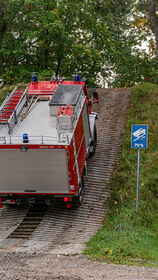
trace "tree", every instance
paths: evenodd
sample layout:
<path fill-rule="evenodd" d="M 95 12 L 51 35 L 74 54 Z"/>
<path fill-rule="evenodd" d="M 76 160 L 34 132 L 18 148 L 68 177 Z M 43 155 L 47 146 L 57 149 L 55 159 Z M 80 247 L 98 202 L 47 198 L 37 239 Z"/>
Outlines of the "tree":
<path fill-rule="evenodd" d="M 101 53 L 103 34 L 108 38 L 108 31 L 104 22 L 100 20 L 97 21 L 97 17 L 91 2 L 85 0 L 78 5 L 78 0 L 62 1 L 57 2 L 48 0 L 44 1 L 38 0 L 35 1 L 9 0 L 9 10 L 7 11 L 8 21 L 8 26 L 7 31 L 2 41 L 2 45 L 0 51 L 2 61 L 0 70 L 1 74 L 7 72 L 11 73 L 13 68 L 16 76 L 16 70 L 23 69 L 27 71 L 35 71 L 52 70 L 52 73 L 56 76 L 60 75 L 69 76 L 76 72 L 80 72 L 84 75 L 88 75 L 90 80 L 95 82 L 97 74 L 99 73 L 103 64 Z M 97 31 L 101 35 L 97 36 Z"/>
<path fill-rule="evenodd" d="M 135 29 L 135 23 L 131 26 L 134 16 L 134 0 L 100 0 L 96 1 L 92 0 L 84 0 L 80 2 L 77 0 L 60 0 L 56 1 L 48 0 L 12 0 L 4 1 L 0 0 L 3 4 L 0 8 L 2 18 L 0 28 L 1 35 L 0 48 L 0 75 L 7 81 L 16 79 L 21 80 L 30 78 L 30 72 L 38 72 L 42 75 L 46 73 L 50 75 L 70 77 L 77 72 L 90 80 L 90 85 L 95 86 L 99 81 L 100 77 L 110 83 L 113 71 L 115 74 L 115 81 L 119 86 L 130 85 L 145 77 L 146 73 L 142 75 L 143 56 L 140 51 L 134 49 L 142 41 L 142 32 L 137 32 L 140 28 Z M 139 18 L 135 20 L 137 26 L 140 25 Z M 137 70 L 140 71 L 138 76 Z"/>
<path fill-rule="evenodd" d="M 149 13 L 151 22 L 152 29 L 155 36 L 156 46 L 156 50 L 157 58 L 158 60 L 158 1 L 156 0 L 148 0 L 149 9 Z"/>
<path fill-rule="evenodd" d="M 140 0 L 136 1 L 136 11 L 135 15 L 136 23 L 137 21 L 140 25 L 140 29 L 141 29 L 139 32 L 141 33 L 142 29 L 143 27 L 145 30 L 144 26 L 146 26 L 146 33 L 145 34 L 147 39 L 148 39 L 150 45 L 150 41 L 151 43 L 151 48 L 153 48 L 153 57 L 154 55 L 154 48 L 155 50 L 155 54 L 158 59 L 158 0 Z M 155 46 L 153 43 L 153 38 L 155 38 Z M 150 39 L 149 37 L 150 35 Z"/>
<path fill-rule="evenodd" d="M 120 50 L 121 44 L 119 50 L 120 54 L 119 58 L 114 66 L 113 70 L 115 74 L 115 78 L 111 85 L 114 86 L 132 86 L 136 83 L 147 81 L 158 83 L 158 66 L 156 57 L 156 42 L 154 41 L 153 30 L 150 19 L 149 7 L 149 1 L 139 0 L 137 1 L 132 1 L 131 15 L 129 23 L 128 32 L 128 40 L 125 41 L 126 47 L 123 47 L 121 53 Z M 158 2 L 155 0 L 155 9 Z"/>

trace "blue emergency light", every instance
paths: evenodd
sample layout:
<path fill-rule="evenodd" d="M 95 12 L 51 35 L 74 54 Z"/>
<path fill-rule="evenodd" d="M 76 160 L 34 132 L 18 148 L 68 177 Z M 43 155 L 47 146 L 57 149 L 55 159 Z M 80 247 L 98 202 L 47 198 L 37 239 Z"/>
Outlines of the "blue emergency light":
<path fill-rule="evenodd" d="M 32 79 L 33 82 L 37 82 L 37 75 L 33 74 Z"/>
<path fill-rule="evenodd" d="M 23 134 L 23 143 L 28 143 L 29 141 L 29 139 L 28 134 Z"/>
<path fill-rule="evenodd" d="M 80 82 L 80 77 L 78 73 L 76 76 L 75 74 L 75 79 L 74 77 L 75 82 Z"/>

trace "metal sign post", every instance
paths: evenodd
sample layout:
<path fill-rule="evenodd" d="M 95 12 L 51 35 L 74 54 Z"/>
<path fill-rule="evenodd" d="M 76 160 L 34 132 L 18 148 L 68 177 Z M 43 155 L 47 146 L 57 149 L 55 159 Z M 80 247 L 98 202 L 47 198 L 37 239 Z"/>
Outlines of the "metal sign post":
<path fill-rule="evenodd" d="M 138 211 L 138 207 L 139 193 L 139 177 L 140 163 L 140 149 L 138 149 L 138 154 L 137 169 L 137 185 L 136 200 L 136 211 Z"/>
<path fill-rule="evenodd" d="M 139 192 L 139 183 L 140 165 L 140 149 L 145 149 L 147 148 L 148 130 L 148 125 L 132 125 L 131 143 L 131 148 L 138 149 L 138 153 L 137 168 L 137 182 L 136 199 L 136 211 L 138 211 Z"/>

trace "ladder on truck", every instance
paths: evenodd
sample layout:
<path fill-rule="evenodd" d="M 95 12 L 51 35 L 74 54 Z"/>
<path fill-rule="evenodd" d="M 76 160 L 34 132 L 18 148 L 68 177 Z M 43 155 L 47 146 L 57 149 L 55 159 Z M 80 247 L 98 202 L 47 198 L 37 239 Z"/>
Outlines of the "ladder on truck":
<path fill-rule="evenodd" d="M 27 87 L 25 90 L 17 89 L 17 86 L 6 98 L 2 104 L 0 108 L 0 125 L 7 125 L 9 130 L 8 131 L 9 134 L 11 134 L 12 129 L 15 123 L 16 124 L 17 122 L 17 118 L 23 107 L 26 103 L 27 101 L 27 97 L 26 92 L 27 94 Z"/>

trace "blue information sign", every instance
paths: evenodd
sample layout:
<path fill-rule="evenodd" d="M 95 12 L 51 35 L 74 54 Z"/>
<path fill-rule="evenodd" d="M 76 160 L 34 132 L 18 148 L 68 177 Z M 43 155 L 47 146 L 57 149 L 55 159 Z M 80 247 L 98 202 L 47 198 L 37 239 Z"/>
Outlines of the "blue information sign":
<path fill-rule="evenodd" d="M 131 143 L 131 148 L 140 149 L 146 149 L 147 147 L 148 131 L 148 125 L 137 125 L 133 124 L 132 126 Z"/>

